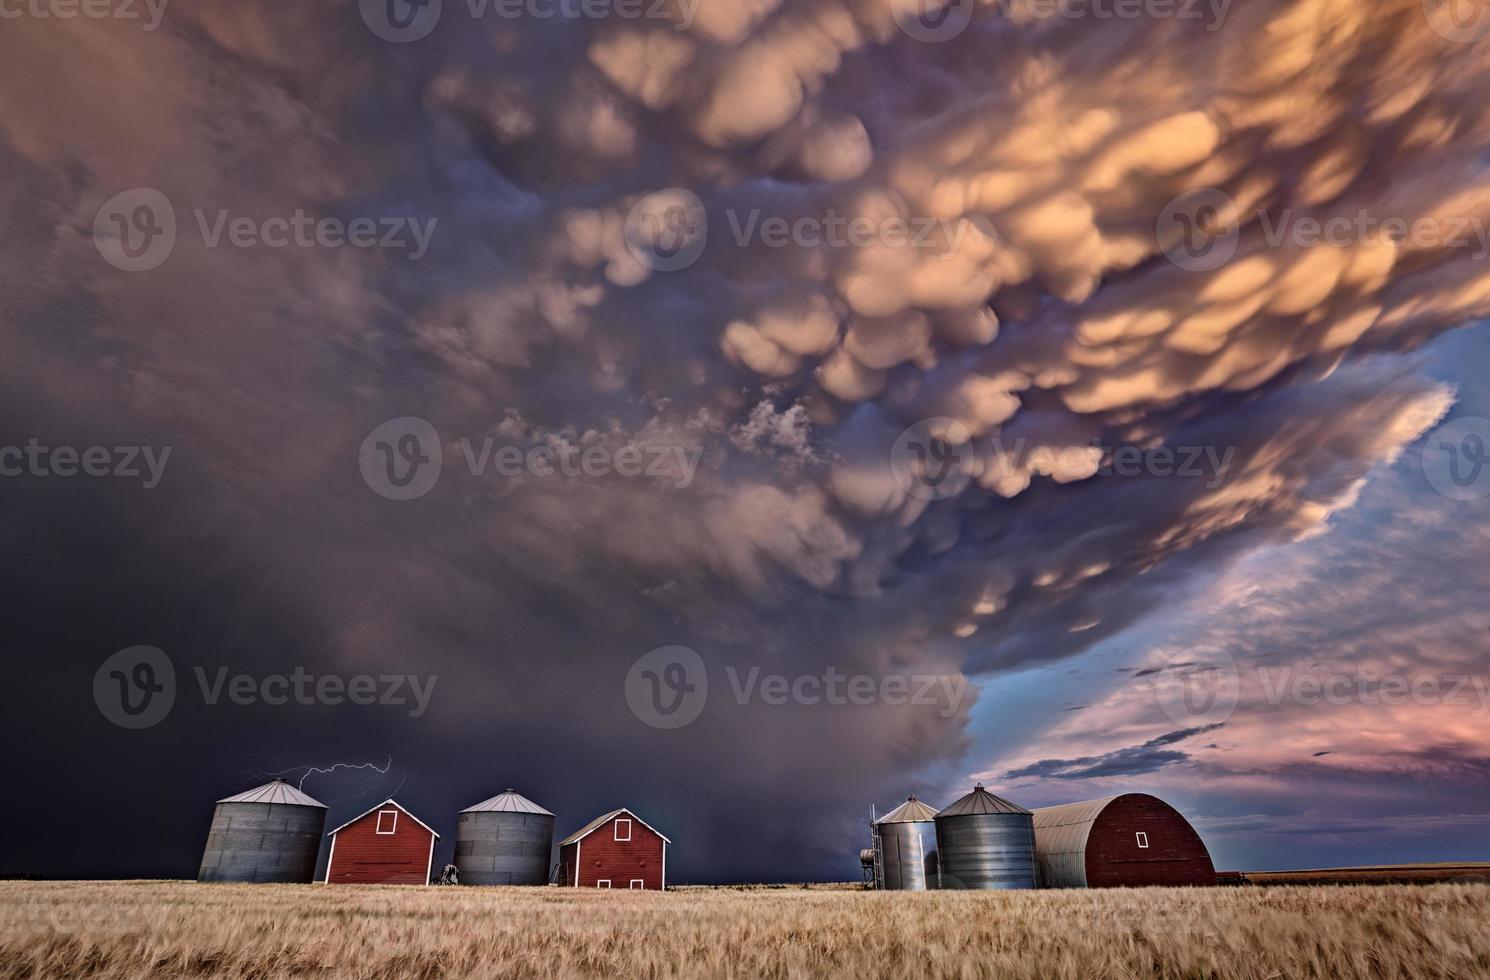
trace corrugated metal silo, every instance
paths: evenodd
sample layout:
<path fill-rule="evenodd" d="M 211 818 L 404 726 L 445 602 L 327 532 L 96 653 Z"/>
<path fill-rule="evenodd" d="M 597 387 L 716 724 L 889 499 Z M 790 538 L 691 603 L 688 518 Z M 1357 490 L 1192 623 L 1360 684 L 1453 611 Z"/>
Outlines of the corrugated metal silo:
<path fill-rule="evenodd" d="M 548 884 L 555 815 L 508 788 L 501 794 L 461 811 L 458 816 L 455 850 L 455 861 L 462 884 L 489 885 L 541 885 Z"/>
<path fill-rule="evenodd" d="M 877 884 L 885 890 L 925 890 L 936 887 L 937 863 L 936 810 L 911 796 L 905 802 L 877 820 L 875 825 L 876 861 L 878 865 Z"/>
<path fill-rule="evenodd" d="M 310 883 L 313 879 L 327 812 L 325 805 L 279 779 L 217 802 L 197 880 L 204 882 Z"/>
<path fill-rule="evenodd" d="M 1032 815 L 1029 811 L 989 793 L 978 783 L 972 792 L 943 809 L 935 819 L 942 889 L 1021 889 L 1038 887 L 1038 880 Z"/>

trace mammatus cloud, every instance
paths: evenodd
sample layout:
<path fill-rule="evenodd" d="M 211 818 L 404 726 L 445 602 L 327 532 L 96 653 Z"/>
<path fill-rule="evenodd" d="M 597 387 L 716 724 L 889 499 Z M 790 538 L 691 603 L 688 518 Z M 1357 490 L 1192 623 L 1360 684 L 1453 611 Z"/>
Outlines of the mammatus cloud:
<path fill-rule="evenodd" d="M 545 21 L 447 16 L 427 39 L 394 45 L 368 30 L 354 5 L 174 2 L 158 31 L 94 19 L 8 21 L 0 100 L 4 233 L 4 357 L 19 379 L 10 398 L 81 429 L 124 424 L 171 441 L 197 485 L 169 499 L 176 561 L 219 534 L 290 598 L 293 643 L 338 664 L 426 661 L 462 679 L 419 737 L 431 746 L 471 740 L 497 712 L 506 731 L 550 724 L 556 704 L 587 703 L 562 736 L 572 757 L 635 746 L 665 761 L 732 772 L 731 800 L 790 795 L 811 821 L 961 756 L 967 710 L 761 708 L 707 711 L 689 739 L 639 730 L 618 681 L 636 656 L 665 642 L 694 646 L 712 666 L 759 663 L 789 671 L 992 673 L 1085 650 L 1253 547 L 1309 537 L 1357 499 L 1364 478 L 1445 413 L 1451 393 L 1396 364 L 1396 356 L 1490 309 L 1490 269 L 1467 249 L 1374 233 L 1316 246 L 1268 241 L 1276 222 L 1370 214 L 1409 221 L 1490 221 L 1486 47 L 1445 40 L 1412 1 L 1262 0 L 1234 7 L 1216 29 L 1176 19 L 1045 21 L 996 4 L 978 7 L 965 32 L 938 45 L 910 38 L 889 3 L 812 0 L 668 7 L 666 20 Z M 423 500 L 390 505 L 356 481 L 356 449 L 374 425 L 407 414 L 430 419 L 454 461 L 462 441 L 680 453 L 689 478 L 447 478 Z M 232 247 L 205 240 L 196 213 L 236 218 L 412 216 L 436 223 L 422 259 L 384 249 Z M 141 185 L 166 194 L 180 225 L 171 258 L 151 273 L 124 273 L 101 260 L 91 234 L 100 205 Z M 934 501 L 907 491 L 888 463 L 899 433 L 925 417 L 958 422 L 962 492 Z M 638 202 L 695 194 L 708 226 L 690 265 L 661 272 L 627 228 Z M 1173 200 L 1213 188 L 1235 250 L 1209 270 L 1170 260 L 1179 232 L 1160 221 Z M 1121 446 L 1150 454 L 1189 446 L 1227 458 L 1225 476 L 1103 475 Z M 702 821 L 718 813 L 659 777 L 653 791 Z M 1121 751 L 1091 747 L 1061 754 L 1079 774 Z M 154 528 L 155 505 L 125 504 L 116 519 Z M 1109 760 L 1120 769 L 1181 751 L 1133 741 L 1147 756 Z M 833 240 L 832 227 L 870 228 L 864 241 Z M 27 496 L 24 513 L 46 521 L 47 500 Z"/>

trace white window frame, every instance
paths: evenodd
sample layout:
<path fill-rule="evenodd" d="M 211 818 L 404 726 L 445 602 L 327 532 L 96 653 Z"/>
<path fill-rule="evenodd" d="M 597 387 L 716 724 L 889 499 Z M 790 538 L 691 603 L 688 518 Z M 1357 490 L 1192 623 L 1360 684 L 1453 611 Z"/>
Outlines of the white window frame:
<path fill-rule="evenodd" d="M 614 822 L 613 831 L 613 840 L 619 842 L 630 842 L 632 839 L 632 820 L 625 818 L 619 818 Z M 627 832 L 625 837 L 620 835 L 620 828 L 623 823 L 626 825 Z"/>
<path fill-rule="evenodd" d="M 597 880 L 596 887 L 598 889 L 602 888 L 607 889 L 611 889 L 611 881 L 608 879 L 600 879 L 602 880 Z"/>
<path fill-rule="evenodd" d="M 1135 834 L 1137 845 L 1140 849 L 1146 849 L 1150 846 L 1147 833 L 1145 832 L 1136 832 Z"/>
<path fill-rule="evenodd" d="M 633 890 L 640 889 L 645 890 L 645 879 L 631 879 L 629 883 L 629 889 Z"/>
<path fill-rule="evenodd" d="M 390 808 L 385 810 L 379 810 L 376 815 L 375 832 L 376 835 L 396 835 L 397 821 L 399 810 Z M 391 828 L 387 830 L 382 830 L 383 822 L 383 817 L 389 814 L 393 815 L 393 823 Z"/>

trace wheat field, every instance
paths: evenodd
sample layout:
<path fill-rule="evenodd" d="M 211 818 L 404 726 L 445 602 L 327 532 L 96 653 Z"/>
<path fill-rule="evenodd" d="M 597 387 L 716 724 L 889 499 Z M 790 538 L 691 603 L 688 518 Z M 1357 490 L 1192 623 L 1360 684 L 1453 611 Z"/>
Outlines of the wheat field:
<path fill-rule="evenodd" d="M 881 977 L 1082 980 L 1089 978 L 1490 978 L 1490 885 L 1305 887 L 1006 892 L 871 893 L 847 888 L 727 888 L 638 893 L 561 889 L 207 885 L 184 882 L 0 882 L 0 976 L 11 978 L 315 977 L 319 978 L 566 977 Z"/>

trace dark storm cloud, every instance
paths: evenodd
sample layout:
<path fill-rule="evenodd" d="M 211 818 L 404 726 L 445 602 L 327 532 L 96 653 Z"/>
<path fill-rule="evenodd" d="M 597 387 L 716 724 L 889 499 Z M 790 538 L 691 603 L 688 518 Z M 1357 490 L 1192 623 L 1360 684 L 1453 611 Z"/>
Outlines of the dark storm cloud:
<path fill-rule="evenodd" d="M 175 453 L 158 491 L 5 481 L 0 491 L 14 527 L 4 569 L 30 583 L 21 612 L 28 729 L 54 733 L 55 755 L 22 763 L 72 814 L 100 793 L 137 800 L 118 820 L 155 851 L 16 855 L 15 865 L 190 873 L 207 803 L 250 771 L 394 757 L 403 799 L 446 832 L 454 810 L 511 783 L 560 814 L 561 830 L 614 805 L 631 805 L 676 839 L 680 878 L 842 875 L 866 800 L 900 797 L 905 782 L 956 777 L 976 690 L 927 703 L 737 703 L 729 679 L 753 667 L 787 678 L 924 676 L 952 680 L 1079 653 L 1255 546 L 1310 533 L 1351 500 L 1355 483 L 1444 412 L 1448 392 L 1384 361 L 1485 308 L 1485 270 L 1455 251 L 1389 251 L 1377 242 L 1306 254 L 1268 248 L 1249 224 L 1234 262 L 1197 274 L 1160 257 L 1152 230 L 1167 201 L 1196 185 L 1221 185 L 1242 205 L 1346 210 L 1365 200 L 1413 215 L 1485 210 L 1475 158 L 1486 143 L 1483 56 L 1433 36 L 1412 2 L 1300 18 L 1294 4 L 1255 3 L 1214 36 L 1152 23 L 1029 29 L 984 10 L 966 36 L 940 48 L 901 37 L 884 3 L 703 4 L 689 24 L 469 22 L 456 5 L 428 40 L 392 45 L 368 31 L 351 5 L 175 2 L 158 32 L 84 19 L 8 21 L 0 90 L 0 198 L 7 432 L 91 445 L 115 429 Z M 373 708 L 187 704 L 148 733 L 110 730 L 89 704 L 87 681 L 105 655 L 136 642 L 161 646 L 189 679 L 193 669 L 437 674 L 431 710 L 419 718 Z M 421 259 L 399 250 L 212 245 L 197 214 L 284 221 L 301 211 L 316 217 L 415 218 L 433 229 Z M 781 216 L 936 217 L 946 235 L 925 251 L 734 244 L 728 217 L 755 210 Z M 699 462 L 690 480 L 471 474 L 463 454 L 489 437 L 498 446 L 677 452 Z M 697 648 L 710 674 L 709 705 L 683 732 L 646 727 L 625 699 L 627 669 L 645 651 L 674 643 Z M 414 502 L 384 500 L 359 477 L 357 448 L 376 425 L 412 414 L 438 430 L 446 466 L 436 487 Z M 180 233 L 167 263 L 145 274 L 110 267 L 92 240 L 98 209 L 118 192 L 148 185 L 173 202 Z M 928 503 L 897 482 L 886 459 L 904 426 L 928 415 L 958 420 L 977 443 L 960 495 Z M 640 260 L 625 219 L 642 194 L 688 186 L 710 210 L 711 236 L 694 266 L 665 273 Z M 1236 449 L 1225 481 L 1103 477 L 1094 444 Z M 1164 742 L 1092 757 L 1073 771 L 1165 764 Z M 336 773 L 306 786 L 337 800 L 382 789 Z M 1314 57 L 1277 43 L 1275 24 L 1287 22 Z M 767 804 L 788 830 L 762 832 L 754 815 Z M 1197 85 L 1220 65 L 1241 87 Z"/>

